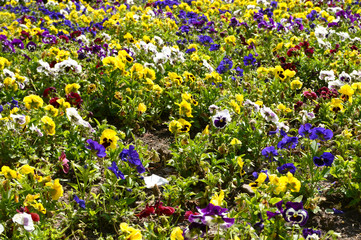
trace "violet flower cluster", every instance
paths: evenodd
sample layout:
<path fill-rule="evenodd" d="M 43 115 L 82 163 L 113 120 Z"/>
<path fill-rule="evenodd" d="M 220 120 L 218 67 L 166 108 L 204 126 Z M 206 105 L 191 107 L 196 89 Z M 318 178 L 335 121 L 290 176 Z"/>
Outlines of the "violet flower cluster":
<path fill-rule="evenodd" d="M 203 209 L 197 207 L 199 214 L 191 214 L 188 219 L 191 223 L 183 232 L 183 236 L 185 240 L 193 239 L 199 236 L 200 234 L 202 238 L 209 228 L 218 224 L 220 228 L 225 229 L 230 227 L 234 224 L 235 220 L 234 218 L 228 218 L 227 216 L 228 208 L 223 208 L 219 206 L 214 205 L 210 202 L 207 207 Z"/>
<path fill-rule="evenodd" d="M 145 169 L 139 157 L 139 155 L 134 146 L 130 144 L 129 149 L 123 149 L 119 156 L 122 160 L 123 161 L 128 162 L 131 166 L 135 166 L 137 170 L 140 174 L 145 172 Z"/>

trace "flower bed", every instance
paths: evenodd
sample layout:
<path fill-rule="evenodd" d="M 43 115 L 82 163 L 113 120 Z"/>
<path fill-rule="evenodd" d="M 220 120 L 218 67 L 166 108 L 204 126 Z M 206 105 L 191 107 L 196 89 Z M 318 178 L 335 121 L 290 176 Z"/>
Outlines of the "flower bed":
<path fill-rule="evenodd" d="M 196 0 L 173 1 L 99 0 L 93 1 L 13 0 L 3 2 L 0 8 L 0 101 L 0 233 L 1 239 L 220 239 L 336 239 L 357 236 L 360 232 L 360 223 L 346 217 L 355 213 L 360 205 L 361 152 L 360 135 L 361 72 L 360 65 L 361 29 L 360 1 L 244 0 Z M 336 221 L 344 218 L 346 226 L 322 224 Z"/>

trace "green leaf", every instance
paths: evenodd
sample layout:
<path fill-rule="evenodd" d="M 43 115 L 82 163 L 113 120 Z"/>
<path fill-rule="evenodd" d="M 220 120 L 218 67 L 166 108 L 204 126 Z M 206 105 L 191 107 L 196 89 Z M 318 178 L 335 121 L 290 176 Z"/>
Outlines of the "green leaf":
<path fill-rule="evenodd" d="M 76 190 L 78 191 L 78 184 L 76 183 L 67 183 Z"/>
<path fill-rule="evenodd" d="M 275 197 L 271 199 L 270 199 L 269 203 L 272 205 L 273 205 L 281 201 L 283 199 L 281 198 Z"/>
<path fill-rule="evenodd" d="M 301 195 L 299 196 L 292 201 L 294 202 L 301 202 L 303 198 L 303 195 Z"/>
<path fill-rule="evenodd" d="M 311 147 L 310 145 L 313 154 L 317 153 L 318 149 L 318 146 L 316 141 L 314 139 L 311 143 Z"/>

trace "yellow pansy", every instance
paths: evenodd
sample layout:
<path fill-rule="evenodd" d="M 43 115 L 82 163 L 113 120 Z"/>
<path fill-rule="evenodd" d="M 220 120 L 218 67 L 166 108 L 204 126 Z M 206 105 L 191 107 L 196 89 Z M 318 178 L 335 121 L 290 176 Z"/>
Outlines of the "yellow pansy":
<path fill-rule="evenodd" d="M 63 188 L 61 184 L 59 183 L 59 179 L 57 179 L 52 182 L 48 182 L 44 185 L 51 188 L 50 192 L 52 199 L 53 200 L 57 200 L 61 197 L 63 196 Z"/>
<path fill-rule="evenodd" d="M 55 133 L 55 127 L 56 127 L 55 123 L 50 117 L 46 116 L 45 116 L 41 118 L 41 122 L 42 121 L 44 125 L 43 124 L 43 128 L 48 135 L 54 135 Z"/>
<path fill-rule="evenodd" d="M 43 106 L 43 102 L 42 98 L 36 95 L 30 95 L 25 97 L 24 96 L 23 102 L 25 103 L 25 107 L 28 109 L 37 109 Z"/>
<path fill-rule="evenodd" d="M 21 174 L 26 174 L 24 175 L 31 174 L 33 175 L 34 174 L 34 170 L 35 168 L 30 166 L 27 164 L 25 165 L 23 165 L 19 170 Z"/>
<path fill-rule="evenodd" d="M 76 83 L 72 83 L 74 84 L 68 84 L 65 88 L 65 93 L 68 94 L 71 92 L 77 92 L 80 87 L 80 85 Z"/>
<path fill-rule="evenodd" d="M 118 139 L 117 134 L 114 130 L 110 129 L 105 129 L 102 133 L 101 137 L 100 138 L 100 144 L 101 144 L 106 148 L 115 149 L 116 147 L 117 142 L 119 138 Z"/>

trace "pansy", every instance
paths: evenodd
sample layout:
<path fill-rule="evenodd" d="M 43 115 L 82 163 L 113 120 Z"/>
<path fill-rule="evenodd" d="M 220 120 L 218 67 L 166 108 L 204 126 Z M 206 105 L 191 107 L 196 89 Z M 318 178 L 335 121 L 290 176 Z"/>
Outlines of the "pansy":
<path fill-rule="evenodd" d="M 254 66 L 256 62 L 256 60 L 253 56 L 252 54 L 247 55 L 249 56 L 244 56 L 243 61 L 244 65 L 247 66 L 251 65 Z"/>
<path fill-rule="evenodd" d="M 277 145 L 278 148 L 283 149 L 287 148 L 289 149 L 293 149 L 297 146 L 298 142 L 298 138 L 296 137 L 292 137 L 287 135 L 282 138 L 282 139 Z"/>
<path fill-rule="evenodd" d="M 263 118 L 267 121 L 275 123 L 279 121 L 279 119 L 277 115 L 268 107 L 262 107 L 260 110 L 260 112 Z"/>
<path fill-rule="evenodd" d="M 144 173 L 145 171 L 145 169 L 139 157 L 139 155 L 134 146 L 130 144 L 129 149 L 123 149 L 119 156 L 122 160 L 123 161 L 127 162 L 132 165 L 136 166 L 136 168 L 139 173 Z"/>
<path fill-rule="evenodd" d="M 99 158 L 104 158 L 106 155 L 106 150 L 104 146 L 100 144 L 96 141 L 91 140 L 93 139 L 88 139 L 86 142 L 89 144 L 85 146 L 87 149 L 94 151 Z"/>
<path fill-rule="evenodd" d="M 314 162 L 316 166 L 320 167 L 323 166 L 331 166 L 335 158 L 333 154 L 328 152 L 324 152 L 320 157 L 315 156 L 313 159 Z"/>
<path fill-rule="evenodd" d="M 289 172 L 293 174 L 295 174 L 296 170 L 296 168 L 293 163 L 286 163 L 276 169 L 280 172 L 278 173 L 285 174 Z"/>
<path fill-rule="evenodd" d="M 180 227 L 176 227 L 172 230 L 171 234 L 170 238 L 172 239 L 170 240 L 184 240 L 183 233 L 183 232 Z"/>
<path fill-rule="evenodd" d="M 25 212 L 20 212 L 16 214 L 15 214 L 12 219 L 13 222 L 24 226 L 24 229 L 29 232 L 31 232 L 35 229 L 33 221 L 31 214 L 29 214 Z"/>
<path fill-rule="evenodd" d="M 212 117 L 213 125 L 217 128 L 222 129 L 231 121 L 231 117 L 229 112 L 226 108 L 225 110 L 220 111 L 216 113 L 217 114 Z"/>
<path fill-rule="evenodd" d="M 332 130 L 323 128 L 321 127 L 316 127 L 312 129 L 311 128 L 311 133 L 309 137 L 312 140 L 318 139 L 322 141 L 326 141 L 331 139 L 333 137 L 333 133 Z"/>
<path fill-rule="evenodd" d="M 61 163 L 63 168 L 63 172 L 67 174 L 69 172 L 70 168 L 68 162 L 70 161 L 66 158 L 66 154 L 63 152 L 62 151 L 60 158 L 59 156 L 59 160 Z"/>
<path fill-rule="evenodd" d="M 84 209 L 86 208 L 85 203 L 85 201 L 81 199 L 78 199 L 80 198 L 76 195 L 73 196 L 74 202 L 75 200 L 77 204 L 78 203 L 79 206 Z"/>
<path fill-rule="evenodd" d="M 44 185 L 50 187 L 50 194 L 52 198 L 52 200 L 57 200 L 61 197 L 63 196 L 63 188 L 61 184 L 59 183 L 59 179 L 57 179 L 52 182 L 48 182 Z"/>
<path fill-rule="evenodd" d="M 303 137 L 307 137 L 311 134 L 311 130 L 312 126 L 310 123 L 306 123 L 306 124 L 300 126 L 299 130 L 298 131 L 299 135 L 301 135 Z"/>
<path fill-rule="evenodd" d="M 152 176 L 148 176 L 144 177 L 144 180 L 147 188 L 152 188 L 156 186 L 154 185 L 161 186 L 165 184 L 168 184 L 169 182 L 168 180 L 155 174 L 150 175 Z"/>
<path fill-rule="evenodd" d="M 286 208 L 283 213 L 283 215 L 284 219 L 288 222 L 290 222 L 293 224 L 298 224 L 301 226 L 305 225 L 309 217 L 308 213 L 304 208 L 303 210 L 303 206 L 302 202 L 298 203 L 299 202 L 287 202 L 286 204 Z"/>
<path fill-rule="evenodd" d="M 304 228 L 302 231 L 302 236 L 307 240 L 316 240 L 320 239 L 321 235 L 321 231 L 319 230 L 315 230 L 311 228 Z"/>
<path fill-rule="evenodd" d="M 110 129 L 105 129 L 102 133 L 101 137 L 100 138 L 100 144 L 101 144 L 107 149 L 115 149 L 117 144 L 118 139 L 117 134 L 114 130 Z"/>
<path fill-rule="evenodd" d="M 110 170 L 116 175 L 117 179 L 122 178 L 120 179 L 125 179 L 124 175 L 119 169 L 115 161 L 113 161 L 111 167 L 108 167 L 109 171 Z"/>
<path fill-rule="evenodd" d="M 278 156 L 278 153 L 274 146 L 270 146 L 265 148 L 264 148 L 261 153 L 263 153 L 261 154 L 267 158 L 267 159 L 272 160 L 273 158 L 273 156 Z"/>
<path fill-rule="evenodd" d="M 228 209 L 213 205 L 212 203 L 209 203 L 207 207 L 203 209 L 197 207 L 198 211 L 201 214 L 197 215 L 190 215 L 189 217 L 189 221 L 192 222 L 201 223 L 208 226 L 217 225 L 218 225 L 218 223 L 221 228 L 228 228 L 232 226 L 234 224 L 235 220 L 234 218 L 228 218 L 227 215 Z"/>

